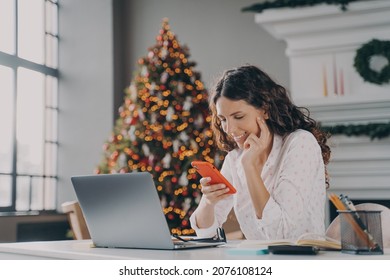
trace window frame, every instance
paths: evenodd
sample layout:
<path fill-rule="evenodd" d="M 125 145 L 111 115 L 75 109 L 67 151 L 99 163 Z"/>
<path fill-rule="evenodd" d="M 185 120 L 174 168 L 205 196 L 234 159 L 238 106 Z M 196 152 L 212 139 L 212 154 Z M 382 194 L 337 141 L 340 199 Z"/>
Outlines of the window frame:
<path fill-rule="evenodd" d="M 14 54 L 6 53 L 0 50 L 0 65 L 10 68 L 13 74 L 13 85 L 12 94 L 13 102 L 12 125 L 12 166 L 9 173 L 0 171 L 0 175 L 11 176 L 11 206 L 0 206 L 0 216 L 16 212 L 21 212 L 16 209 L 17 197 L 17 179 L 20 177 L 29 177 L 30 182 L 29 189 L 29 208 L 26 212 L 36 212 L 31 209 L 32 202 L 31 195 L 32 191 L 31 186 L 32 179 L 37 177 L 42 178 L 44 186 L 46 178 L 50 178 L 55 180 L 55 188 L 52 199 L 57 200 L 58 171 L 56 169 L 54 175 L 47 175 L 44 167 L 42 174 L 36 174 L 18 173 L 17 168 L 17 159 L 18 155 L 17 144 L 17 118 L 18 68 L 24 68 L 44 75 L 46 81 L 48 76 L 56 79 L 57 83 L 56 94 L 58 94 L 58 83 L 59 79 L 58 62 L 59 37 L 58 32 L 58 14 L 59 6 L 58 1 L 50 0 L 43 0 L 43 10 L 44 22 L 43 26 L 44 42 L 44 54 L 43 63 L 41 64 L 22 58 L 18 56 L 18 4 L 19 0 L 14 0 L 14 10 L 15 14 L 14 21 L 15 34 L 14 39 Z M 49 121 L 46 118 L 46 112 L 48 109 L 57 111 L 56 128 L 56 141 L 48 140 L 45 134 L 43 140 L 43 146 L 45 146 L 48 142 L 57 146 L 55 158 L 56 166 L 58 162 L 58 110 L 58 101 L 56 107 L 48 106 L 46 96 L 43 109 L 44 119 L 44 128 Z M 56 40 L 56 60 L 55 67 L 47 66 L 48 61 L 47 52 L 47 36 L 53 36 Z M 57 34 L 47 31 L 48 26 L 46 20 L 48 15 L 47 10 L 49 2 L 56 11 L 56 19 Z M 44 196 L 41 209 L 33 209 L 38 211 L 55 210 L 56 207 L 45 209 L 45 198 Z M 45 85 L 43 94 L 47 95 L 47 86 Z M 47 158 L 43 156 L 43 166 L 45 166 Z M 46 154 L 45 147 L 44 152 Z"/>

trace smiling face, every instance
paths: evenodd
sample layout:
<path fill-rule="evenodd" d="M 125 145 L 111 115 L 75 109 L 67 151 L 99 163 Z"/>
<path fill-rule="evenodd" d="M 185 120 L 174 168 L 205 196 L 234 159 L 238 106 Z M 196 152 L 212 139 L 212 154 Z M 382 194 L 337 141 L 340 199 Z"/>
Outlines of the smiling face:
<path fill-rule="evenodd" d="M 222 96 L 217 100 L 216 105 L 217 116 L 221 123 L 223 131 L 237 143 L 238 147 L 242 149 L 244 143 L 248 136 L 252 133 L 259 137 L 260 135 L 260 130 L 256 120 L 257 117 L 261 117 L 268 120 L 268 114 L 262 109 L 258 109 L 251 105 L 249 105 L 246 101 L 242 100 L 235 101 Z"/>

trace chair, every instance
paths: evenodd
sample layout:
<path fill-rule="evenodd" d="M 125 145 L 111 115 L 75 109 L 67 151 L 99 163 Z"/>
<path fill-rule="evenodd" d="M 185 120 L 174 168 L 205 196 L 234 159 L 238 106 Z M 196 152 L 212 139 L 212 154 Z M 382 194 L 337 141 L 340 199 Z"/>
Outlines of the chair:
<path fill-rule="evenodd" d="M 70 226 L 73 232 L 73 238 L 77 240 L 87 239 L 91 239 L 90 234 L 81 209 L 79 203 L 76 201 L 67 201 L 69 202 L 65 202 L 61 205 L 62 207 L 63 212 L 67 214 Z"/>
<path fill-rule="evenodd" d="M 354 207 L 358 210 L 377 210 L 381 211 L 382 234 L 383 240 L 383 246 L 386 248 L 390 247 L 390 209 L 382 205 L 373 203 L 363 203 L 359 204 Z M 340 232 L 340 217 L 338 216 L 333 220 L 329 226 L 326 231 L 326 236 L 341 241 Z"/>

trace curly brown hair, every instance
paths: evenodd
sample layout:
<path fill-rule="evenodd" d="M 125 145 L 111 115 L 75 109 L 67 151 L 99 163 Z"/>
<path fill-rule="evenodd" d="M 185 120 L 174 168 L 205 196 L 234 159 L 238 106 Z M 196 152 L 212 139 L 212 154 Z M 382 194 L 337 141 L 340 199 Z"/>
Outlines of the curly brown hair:
<path fill-rule="evenodd" d="M 216 111 L 216 102 L 222 96 L 234 101 L 243 100 L 258 109 L 263 109 L 267 112 L 269 117 L 266 121 L 271 133 L 276 133 L 282 137 L 298 129 L 302 129 L 311 132 L 317 140 L 322 152 L 323 161 L 325 165 L 326 185 L 329 186 L 329 178 L 326 167 L 329 162 L 331 153 L 330 148 L 327 144 L 327 140 L 331 135 L 321 130 L 318 123 L 310 117 L 310 113 L 308 109 L 304 107 L 298 107 L 292 103 L 285 88 L 275 82 L 265 73 L 257 67 L 250 65 L 245 65 L 240 67 L 225 71 L 223 75 L 216 84 L 209 98 L 209 104 L 212 115 L 212 127 L 217 144 L 220 149 L 227 152 L 237 148 L 236 142 L 228 135 L 223 130 Z"/>

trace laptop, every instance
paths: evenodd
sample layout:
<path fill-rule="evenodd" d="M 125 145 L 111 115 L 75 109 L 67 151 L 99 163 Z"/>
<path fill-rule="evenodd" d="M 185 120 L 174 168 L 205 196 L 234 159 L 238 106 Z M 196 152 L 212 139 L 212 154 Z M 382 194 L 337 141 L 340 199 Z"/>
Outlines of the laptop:
<path fill-rule="evenodd" d="M 75 192 L 84 216 L 93 242 L 96 247 L 125 248 L 154 249 L 164 249 L 169 250 L 195 248 L 214 247 L 226 243 L 213 241 L 208 242 L 186 241 L 182 241 L 172 238 L 161 204 L 154 182 L 150 173 L 146 172 L 136 172 L 137 173 L 91 175 L 81 176 L 73 176 L 71 179 Z"/>

